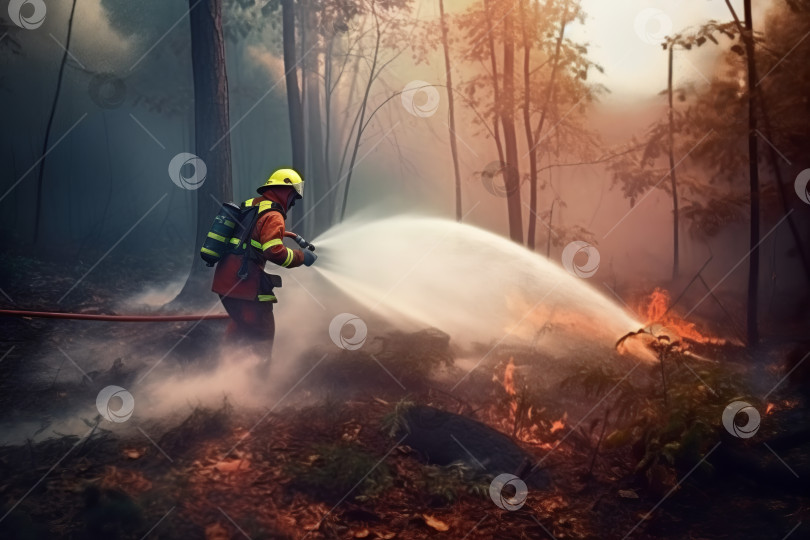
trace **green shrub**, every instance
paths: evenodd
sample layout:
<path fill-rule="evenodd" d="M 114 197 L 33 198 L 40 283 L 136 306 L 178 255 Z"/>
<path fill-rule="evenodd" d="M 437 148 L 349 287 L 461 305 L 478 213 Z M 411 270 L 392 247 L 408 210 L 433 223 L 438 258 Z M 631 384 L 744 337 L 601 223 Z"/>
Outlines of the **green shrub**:
<path fill-rule="evenodd" d="M 320 444 L 311 447 L 304 459 L 288 467 L 288 472 L 294 476 L 293 486 L 317 496 L 330 500 L 336 500 L 348 495 L 357 500 L 371 499 L 392 485 L 392 477 L 389 469 L 385 463 L 378 463 L 378 459 L 353 443 L 339 443 L 337 444 Z"/>

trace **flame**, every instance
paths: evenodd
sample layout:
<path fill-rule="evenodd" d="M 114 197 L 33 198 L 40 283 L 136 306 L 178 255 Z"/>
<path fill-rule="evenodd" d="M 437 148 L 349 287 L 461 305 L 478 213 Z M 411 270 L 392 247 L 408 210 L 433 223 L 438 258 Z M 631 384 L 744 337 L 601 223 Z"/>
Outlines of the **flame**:
<path fill-rule="evenodd" d="M 510 410 L 512 417 L 517 413 L 517 404 L 514 398 L 516 394 L 514 378 L 515 365 L 514 364 L 513 357 L 510 357 L 509 361 L 505 368 L 503 384 L 504 389 L 508 395 L 512 398 L 510 401 Z"/>
<path fill-rule="evenodd" d="M 505 369 L 504 376 L 503 386 L 506 392 L 511 396 L 515 396 L 516 393 L 514 381 L 514 373 L 515 367 L 513 357 L 510 357 L 509 361 Z"/>
<path fill-rule="evenodd" d="M 567 418 L 567 413 L 566 411 L 560 419 L 553 422 L 550 431 L 552 434 L 560 430 L 564 429 Z"/>
<path fill-rule="evenodd" d="M 786 399 L 779 402 L 769 402 L 766 407 L 765 413 L 763 414 L 767 415 L 776 410 L 789 410 L 794 408 L 799 404 L 799 400 L 792 400 Z"/>
<path fill-rule="evenodd" d="M 687 322 L 669 310 L 671 298 L 669 292 L 660 288 L 656 288 L 648 297 L 646 303 L 639 311 L 645 314 L 647 319 L 645 326 L 648 327 L 653 324 L 658 324 L 663 326 L 665 330 L 672 331 L 682 338 L 686 338 L 699 343 L 708 343 L 716 340 L 702 334 L 696 329 L 694 324 Z"/>

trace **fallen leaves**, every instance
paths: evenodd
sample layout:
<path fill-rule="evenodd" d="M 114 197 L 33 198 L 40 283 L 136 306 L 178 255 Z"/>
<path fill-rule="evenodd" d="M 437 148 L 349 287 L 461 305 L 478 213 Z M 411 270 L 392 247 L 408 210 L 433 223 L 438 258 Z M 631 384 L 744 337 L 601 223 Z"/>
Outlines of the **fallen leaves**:
<path fill-rule="evenodd" d="M 230 537 L 226 528 L 222 524 L 218 523 L 214 523 L 205 527 L 205 540 L 228 540 Z"/>
<path fill-rule="evenodd" d="M 134 460 L 138 459 L 143 456 L 145 452 L 143 450 L 131 448 L 123 450 L 123 454 L 127 459 Z"/>
<path fill-rule="evenodd" d="M 450 527 L 444 522 L 428 514 L 422 514 L 422 517 L 427 525 L 436 530 L 442 532 L 448 531 Z"/>
<path fill-rule="evenodd" d="M 222 461 L 218 463 L 213 466 L 218 472 L 223 473 L 234 473 L 241 470 L 244 471 L 250 469 L 250 461 L 247 459 L 234 459 L 232 460 Z"/>
<path fill-rule="evenodd" d="M 101 481 L 101 487 L 109 489 L 116 488 L 134 496 L 152 489 L 152 483 L 138 471 L 123 469 L 113 466 L 106 466 Z"/>

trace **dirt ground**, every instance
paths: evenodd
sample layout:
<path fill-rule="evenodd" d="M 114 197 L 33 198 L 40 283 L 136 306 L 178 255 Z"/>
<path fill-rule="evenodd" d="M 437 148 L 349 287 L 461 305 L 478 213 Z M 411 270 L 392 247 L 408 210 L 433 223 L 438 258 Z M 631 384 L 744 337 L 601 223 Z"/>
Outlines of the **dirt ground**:
<path fill-rule="evenodd" d="M 810 472 L 806 371 L 801 365 L 788 376 L 791 347 L 774 347 L 755 362 L 733 346 L 693 346 L 691 351 L 719 359 L 706 367 L 681 350 L 666 346 L 664 367 L 643 364 L 623 379 L 604 370 L 572 372 L 554 388 L 538 383 L 543 372 L 559 368 L 534 350 L 498 350 L 457 392 L 451 392 L 441 375 L 464 373 L 453 362 L 456 351 L 438 331 L 389 335 L 384 356 L 388 374 L 362 350 L 330 354 L 314 376 L 296 388 L 282 407 L 236 408 L 226 395 L 216 406 L 197 406 L 180 415 L 137 423 L 132 429 L 112 432 L 101 416 L 85 419 L 86 431 L 78 436 L 57 433 L 49 423 L 55 412 L 92 397 L 108 380 L 131 380 L 145 367 L 112 360 L 108 369 L 88 374 L 92 381 L 68 379 L 46 370 L 39 360 L 54 347 L 54 335 L 81 341 L 86 327 L 74 322 L 2 319 L 2 416 L 7 440 L 15 423 L 41 422 L 43 432 L 34 440 L 8 442 L 0 448 L 0 538 L 330 539 L 345 538 L 639 538 L 804 538 L 810 521 L 806 479 Z M 499 456 L 486 443 L 476 444 L 474 436 L 493 428 L 530 459 L 521 472 L 538 471 L 544 482 L 530 484 L 523 506 L 513 511 L 499 507 L 489 490 Z M 755 405 L 762 414 L 762 427 L 755 438 L 736 438 L 723 428 L 720 415 L 730 400 L 757 394 L 741 382 L 756 378 L 784 383 Z M 409 412 L 416 406 L 429 406 L 462 422 L 457 449 L 448 444 L 449 457 L 427 453 L 428 441 L 410 437 Z M 110 340 L 126 340 L 131 333 L 150 332 L 156 342 L 171 342 L 190 328 L 188 323 L 165 325 L 112 325 L 106 331 Z M 514 494 L 508 487 L 499 494 L 508 498 Z"/>

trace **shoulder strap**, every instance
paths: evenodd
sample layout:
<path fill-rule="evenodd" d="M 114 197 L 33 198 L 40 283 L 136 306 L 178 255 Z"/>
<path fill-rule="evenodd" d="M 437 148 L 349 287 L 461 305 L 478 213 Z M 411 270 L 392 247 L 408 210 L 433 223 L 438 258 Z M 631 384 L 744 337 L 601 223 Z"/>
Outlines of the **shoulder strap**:
<path fill-rule="evenodd" d="M 239 253 L 243 249 L 245 250 L 241 253 L 242 261 L 237 274 L 240 280 L 245 280 L 248 276 L 248 266 L 253 250 L 246 246 L 248 242 L 253 243 L 251 238 L 252 232 L 258 220 L 259 213 L 256 206 L 247 206 L 243 202 L 239 221 L 242 228 L 235 242 L 233 238 L 230 242 L 235 243 L 235 252 Z"/>
<path fill-rule="evenodd" d="M 256 211 L 256 207 L 246 206 L 245 207 L 243 202 L 239 218 L 239 224 L 241 229 L 236 237 L 237 237 L 239 241 L 237 245 L 242 245 L 243 242 L 249 241 L 253 229 L 258 219 L 258 212 Z"/>
<path fill-rule="evenodd" d="M 286 213 L 282 205 L 276 202 L 261 198 L 252 198 L 254 199 L 249 199 L 243 203 L 243 208 L 258 206 L 258 214 L 260 215 L 267 211 L 276 211 L 282 214 L 285 220 L 286 218 Z"/>

